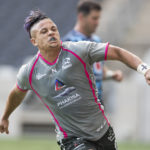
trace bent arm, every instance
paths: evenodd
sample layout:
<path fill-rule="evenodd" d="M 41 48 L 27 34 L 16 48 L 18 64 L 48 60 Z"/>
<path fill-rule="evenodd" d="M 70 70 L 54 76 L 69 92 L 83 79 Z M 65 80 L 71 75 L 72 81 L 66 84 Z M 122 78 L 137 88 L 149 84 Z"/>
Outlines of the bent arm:
<path fill-rule="evenodd" d="M 122 62 L 131 68 L 138 71 L 139 72 L 143 74 L 144 74 L 146 81 L 150 86 L 150 66 L 146 65 L 148 64 L 143 63 L 141 59 L 135 55 L 129 52 L 124 49 L 111 45 L 110 45 L 108 49 L 107 55 L 107 59 L 110 60 L 118 60 Z"/>
<path fill-rule="evenodd" d="M 108 49 L 107 56 L 107 60 L 117 60 L 123 62 L 125 64 L 129 67 L 135 70 L 137 70 L 138 65 L 142 63 L 142 60 L 140 58 L 133 54 L 122 48 L 111 45 L 110 45 Z"/>

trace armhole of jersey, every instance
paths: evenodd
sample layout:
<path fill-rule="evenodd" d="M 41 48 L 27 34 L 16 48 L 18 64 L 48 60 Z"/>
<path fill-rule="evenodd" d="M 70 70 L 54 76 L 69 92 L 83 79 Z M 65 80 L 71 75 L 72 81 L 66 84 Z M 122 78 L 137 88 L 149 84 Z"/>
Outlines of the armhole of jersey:
<path fill-rule="evenodd" d="M 107 56 L 109 44 L 109 41 L 106 45 L 105 52 L 105 60 L 107 60 Z"/>
<path fill-rule="evenodd" d="M 19 90 L 23 92 L 27 92 L 29 90 L 25 90 L 19 87 L 18 83 L 16 81 L 16 86 Z"/>

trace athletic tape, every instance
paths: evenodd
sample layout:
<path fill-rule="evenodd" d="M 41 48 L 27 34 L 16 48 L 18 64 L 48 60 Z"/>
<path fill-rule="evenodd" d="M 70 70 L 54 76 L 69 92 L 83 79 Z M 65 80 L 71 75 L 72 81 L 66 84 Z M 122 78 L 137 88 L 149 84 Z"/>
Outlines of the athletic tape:
<path fill-rule="evenodd" d="M 142 64 L 138 65 L 137 70 L 138 72 L 143 74 L 144 76 L 149 69 L 150 71 L 150 66 L 149 66 L 145 63 L 140 63 Z"/>

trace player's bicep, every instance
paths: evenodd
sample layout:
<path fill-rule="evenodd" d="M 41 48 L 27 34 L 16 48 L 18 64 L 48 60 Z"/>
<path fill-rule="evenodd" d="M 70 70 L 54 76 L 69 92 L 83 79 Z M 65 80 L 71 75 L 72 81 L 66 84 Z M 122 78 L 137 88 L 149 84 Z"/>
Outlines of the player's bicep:
<path fill-rule="evenodd" d="M 17 88 L 16 84 L 13 89 L 11 91 L 8 97 L 8 103 L 14 108 L 16 108 L 23 100 L 27 93 L 27 91 L 25 92 L 23 92 Z"/>
<path fill-rule="evenodd" d="M 121 53 L 123 53 L 123 49 L 122 51 L 121 48 L 111 45 L 109 45 L 107 53 L 107 60 L 120 60 L 121 58 Z"/>
<path fill-rule="evenodd" d="M 25 96 L 26 95 L 28 90 L 22 91 L 24 90 L 19 89 L 17 85 L 15 85 L 12 91 L 13 91 L 16 96 L 20 99 L 22 100 Z"/>

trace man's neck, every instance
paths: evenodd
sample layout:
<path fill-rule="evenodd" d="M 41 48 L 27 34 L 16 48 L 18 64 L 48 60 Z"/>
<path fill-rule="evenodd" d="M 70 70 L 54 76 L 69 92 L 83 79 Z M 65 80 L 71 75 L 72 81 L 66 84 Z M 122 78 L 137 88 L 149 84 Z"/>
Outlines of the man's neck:
<path fill-rule="evenodd" d="M 51 62 L 51 63 L 55 61 L 58 56 L 61 49 L 61 46 L 60 46 L 56 48 L 50 48 L 47 50 L 40 50 L 41 55 L 45 58 L 43 59 L 45 59 L 49 62 Z"/>
<path fill-rule="evenodd" d="M 74 30 L 78 31 L 79 32 L 88 37 L 91 37 L 91 33 L 89 33 L 83 28 L 82 27 L 82 26 L 78 24 L 80 23 L 77 23 L 74 28 Z"/>

